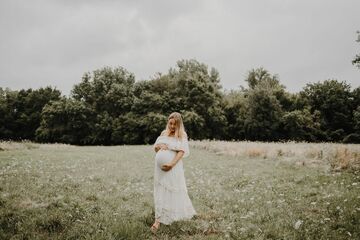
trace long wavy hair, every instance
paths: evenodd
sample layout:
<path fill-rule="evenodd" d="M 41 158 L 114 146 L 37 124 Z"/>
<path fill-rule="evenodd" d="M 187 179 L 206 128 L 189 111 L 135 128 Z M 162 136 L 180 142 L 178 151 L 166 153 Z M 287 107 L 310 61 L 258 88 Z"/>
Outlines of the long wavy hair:
<path fill-rule="evenodd" d="M 186 133 L 181 114 L 178 112 L 172 112 L 168 117 L 168 119 L 165 130 L 162 131 L 161 135 L 169 136 L 171 132 L 170 130 L 169 123 L 170 119 L 175 119 L 175 125 L 176 127 L 174 136 L 180 139 L 187 137 L 187 133 Z"/>

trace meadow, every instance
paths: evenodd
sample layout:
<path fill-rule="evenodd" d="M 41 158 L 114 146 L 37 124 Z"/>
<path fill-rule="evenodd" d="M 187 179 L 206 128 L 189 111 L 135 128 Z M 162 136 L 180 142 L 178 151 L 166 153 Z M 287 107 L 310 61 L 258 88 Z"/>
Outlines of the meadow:
<path fill-rule="evenodd" d="M 99 146 L 78 146 L 63 144 L 41 144 L 24 141 L 22 142 L 0 142 L 0 239 L 360 239 L 360 145 L 325 143 L 274 143 L 207 141 L 190 141 L 190 157 L 183 159 L 189 195 L 198 214 L 190 220 L 173 222 L 170 226 L 162 225 L 155 236 L 149 230 L 154 219 L 153 196 L 154 152 L 151 145 Z"/>

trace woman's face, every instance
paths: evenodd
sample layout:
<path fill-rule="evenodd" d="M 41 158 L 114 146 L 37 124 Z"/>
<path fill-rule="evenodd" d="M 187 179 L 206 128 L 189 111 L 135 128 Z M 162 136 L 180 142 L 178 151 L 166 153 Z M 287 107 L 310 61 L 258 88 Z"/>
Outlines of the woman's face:
<path fill-rule="evenodd" d="M 169 123 L 169 128 L 171 132 L 171 133 L 175 133 L 176 127 L 176 123 L 175 118 L 174 120 L 173 118 L 169 120 L 168 125 Z"/>

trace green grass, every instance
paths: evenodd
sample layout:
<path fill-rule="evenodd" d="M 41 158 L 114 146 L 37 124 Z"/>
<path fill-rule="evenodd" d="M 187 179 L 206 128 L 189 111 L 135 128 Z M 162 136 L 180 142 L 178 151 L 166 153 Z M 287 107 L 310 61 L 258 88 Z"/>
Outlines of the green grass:
<path fill-rule="evenodd" d="M 360 174 L 356 171 L 330 172 L 320 168 L 297 165 L 280 159 L 272 159 L 219 155 L 212 152 L 191 147 L 191 155 L 183 160 L 189 195 L 198 214 L 193 220 L 175 222 L 168 226 L 162 225 L 155 238 L 149 229 L 154 219 L 153 193 L 154 153 L 150 145 L 132 146 L 74 146 L 58 144 L 51 145 L 27 143 L 23 146 L 6 149 L 3 145 L 0 154 L 0 239 L 244 239 L 360 239 Z"/>

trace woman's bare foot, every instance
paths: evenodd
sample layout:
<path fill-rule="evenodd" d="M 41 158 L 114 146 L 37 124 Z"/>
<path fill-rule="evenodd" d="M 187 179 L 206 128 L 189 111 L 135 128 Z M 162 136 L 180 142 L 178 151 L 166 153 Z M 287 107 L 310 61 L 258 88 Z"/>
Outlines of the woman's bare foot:
<path fill-rule="evenodd" d="M 153 233 L 156 233 L 160 226 L 160 222 L 157 220 L 155 220 L 155 221 L 151 228 L 150 228 Z"/>

